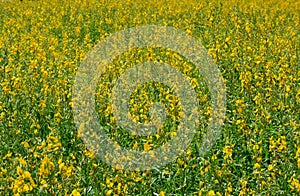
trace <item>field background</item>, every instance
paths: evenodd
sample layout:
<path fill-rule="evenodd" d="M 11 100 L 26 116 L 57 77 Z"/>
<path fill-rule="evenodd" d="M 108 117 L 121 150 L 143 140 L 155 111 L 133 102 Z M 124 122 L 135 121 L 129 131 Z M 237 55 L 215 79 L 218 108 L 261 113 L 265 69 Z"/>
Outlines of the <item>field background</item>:
<path fill-rule="evenodd" d="M 146 2 L 139 0 L 132 1 L 84 0 L 67 1 L 63 0 L 27 1 L 0 1 L 0 195 L 162 195 L 299 195 L 300 191 L 300 64 L 300 3 L 295 0 L 249 1 L 169 1 L 157 0 Z M 87 149 L 77 133 L 72 114 L 72 87 L 77 69 L 87 53 L 95 44 L 111 34 L 130 27 L 149 24 L 172 26 L 184 31 L 199 40 L 213 57 L 226 82 L 227 105 L 226 118 L 219 140 L 203 158 L 198 156 L 198 147 L 210 114 L 209 96 L 200 85 L 201 77 L 195 73 L 190 76 L 197 79 L 193 87 L 200 94 L 199 99 L 202 104 L 201 113 L 204 121 L 187 151 L 165 167 L 145 172 L 128 172 L 112 168 L 100 161 Z M 112 115 L 106 100 L 105 89 L 110 87 L 105 78 L 118 75 L 112 72 L 122 65 L 121 58 L 130 57 L 133 63 L 148 59 L 170 59 L 168 52 L 148 48 L 141 51 L 131 51 L 116 61 L 113 69 L 107 70 L 97 95 L 99 113 L 102 123 L 110 124 Z M 131 148 L 149 150 L 162 142 L 159 138 L 165 135 L 139 139 L 129 135 L 123 137 L 122 132 L 111 129 L 110 135 L 126 147 Z M 137 121 L 148 120 L 147 112 L 138 112 L 145 106 L 137 100 L 130 110 L 135 114 Z M 148 84 L 151 86 L 135 93 L 135 96 L 148 94 L 144 91 L 159 92 L 166 87 Z M 173 61 L 180 62 L 178 55 L 172 54 Z M 174 133 L 166 128 L 164 133 L 168 136 Z"/>

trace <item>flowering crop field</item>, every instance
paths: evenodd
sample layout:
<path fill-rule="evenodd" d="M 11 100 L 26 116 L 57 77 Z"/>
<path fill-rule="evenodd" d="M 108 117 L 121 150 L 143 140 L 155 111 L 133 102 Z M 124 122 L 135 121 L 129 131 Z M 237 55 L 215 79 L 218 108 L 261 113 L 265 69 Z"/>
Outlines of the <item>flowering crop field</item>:
<path fill-rule="evenodd" d="M 0 195 L 175 195 L 300 195 L 300 10 L 300 2 L 296 0 L 210 1 L 175 0 L 167 1 L 160 0 L 146 1 L 114 0 L 81 0 L 69 1 L 63 0 L 25 1 L 0 1 Z M 97 43 L 116 32 L 129 28 L 143 25 L 170 26 L 185 32 L 201 42 L 213 59 L 221 73 L 226 86 L 226 116 L 219 137 L 214 145 L 201 157 L 199 147 L 207 125 L 211 118 L 212 109 L 210 103 L 211 97 L 200 73 L 178 53 L 164 48 L 151 47 L 137 48 L 126 52 L 114 60 L 102 74 L 95 94 L 96 106 L 100 123 L 106 126 L 108 135 L 125 148 L 150 151 L 175 136 L 180 108 L 180 101 L 170 88 L 160 83 L 150 82 L 139 87 L 131 94 L 129 111 L 136 122 L 144 123 L 150 120 L 149 110 L 151 103 L 161 101 L 168 111 L 164 128 L 154 135 L 144 136 L 136 136 L 118 128 L 109 102 L 113 81 L 133 64 L 147 60 L 169 63 L 191 79 L 191 85 L 197 94 L 200 105 L 200 120 L 199 127 L 188 148 L 167 165 L 144 171 L 128 171 L 113 167 L 98 158 L 84 143 L 74 121 L 72 93 L 76 72 L 88 53 Z"/>

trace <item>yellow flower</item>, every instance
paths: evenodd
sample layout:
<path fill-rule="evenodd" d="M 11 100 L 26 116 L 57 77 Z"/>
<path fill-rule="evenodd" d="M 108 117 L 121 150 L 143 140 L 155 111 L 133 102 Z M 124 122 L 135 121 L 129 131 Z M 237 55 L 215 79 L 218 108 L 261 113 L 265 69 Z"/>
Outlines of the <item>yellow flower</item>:
<path fill-rule="evenodd" d="M 225 153 L 225 159 L 229 158 L 232 154 L 233 152 L 233 150 L 234 144 L 230 146 L 225 146 L 223 149 L 223 153 Z"/>
<path fill-rule="evenodd" d="M 268 167 L 268 171 L 272 171 L 273 167 L 273 165 L 269 165 Z"/>
<path fill-rule="evenodd" d="M 142 178 L 138 177 L 133 180 L 136 182 L 138 182 L 142 180 Z"/>
<path fill-rule="evenodd" d="M 149 151 L 151 148 L 149 144 L 147 143 L 145 144 L 144 145 L 144 149 L 145 151 Z"/>
<path fill-rule="evenodd" d="M 134 147 L 134 149 L 135 151 L 138 147 L 138 143 L 136 141 L 133 147 Z"/>
<path fill-rule="evenodd" d="M 46 156 L 45 156 L 41 163 L 41 165 L 38 171 L 39 175 L 40 175 L 44 177 L 45 177 L 51 173 L 51 172 L 54 168 L 54 163 Z"/>
<path fill-rule="evenodd" d="M 113 190 L 108 190 L 106 193 L 107 196 L 110 196 L 113 192 Z"/>
<path fill-rule="evenodd" d="M 300 147 L 298 147 L 296 153 L 295 158 L 299 158 L 298 157 L 300 154 Z"/>
<path fill-rule="evenodd" d="M 232 187 L 228 187 L 226 191 L 229 193 L 231 193 L 233 191 Z"/>
<path fill-rule="evenodd" d="M 255 163 L 254 166 L 257 170 L 258 169 L 260 168 L 260 164 L 259 163 Z"/>
<path fill-rule="evenodd" d="M 212 190 L 210 190 L 207 194 L 207 196 L 215 196 L 215 192 Z"/>
<path fill-rule="evenodd" d="M 76 36 L 79 36 L 81 31 L 81 28 L 79 27 L 77 27 L 76 26 L 75 31 Z"/>
<path fill-rule="evenodd" d="M 32 188 L 30 185 L 26 184 L 23 186 L 23 192 L 27 192 L 33 189 Z"/>
<path fill-rule="evenodd" d="M 193 89 L 194 88 L 195 88 L 199 85 L 197 80 L 198 79 L 194 78 L 190 81 L 190 83 Z"/>
<path fill-rule="evenodd" d="M 162 190 L 159 194 L 159 196 L 165 196 L 165 192 L 163 191 Z"/>
<path fill-rule="evenodd" d="M 20 144 L 24 144 L 22 145 L 26 148 L 30 147 L 29 146 L 28 142 L 24 141 Z"/>
<path fill-rule="evenodd" d="M 10 158 L 12 156 L 12 152 L 10 150 L 3 158 L 3 160 L 7 158 Z"/>
<path fill-rule="evenodd" d="M 19 163 L 22 165 L 26 165 L 26 161 L 21 157 L 20 159 L 19 157 Z"/>
<path fill-rule="evenodd" d="M 19 167 L 17 167 L 17 173 L 18 175 L 22 175 L 23 174 L 23 170 Z"/>
<path fill-rule="evenodd" d="M 74 189 L 71 194 L 70 196 L 80 196 L 81 195 L 79 191 L 76 189 Z"/>
<path fill-rule="evenodd" d="M 6 169 L 2 167 L 1 166 L 0 177 L 0 178 L 5 174 L 7 173 L 7 169 Z"/>

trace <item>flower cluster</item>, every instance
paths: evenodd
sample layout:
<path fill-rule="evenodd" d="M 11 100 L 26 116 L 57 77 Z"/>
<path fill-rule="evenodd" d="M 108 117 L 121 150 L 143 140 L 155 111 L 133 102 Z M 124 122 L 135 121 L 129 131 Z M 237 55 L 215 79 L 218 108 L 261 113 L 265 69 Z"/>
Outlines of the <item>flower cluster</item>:
<path fill-rule="evenodd" d="M 63 0 L 25 1 L 0 1 L 0 181 L 0 195 L 7 195 L 119 195 L 225 195 L 298 195 L 300 191 L 300 84 L 300 4 L 297 0 L 209 1 L 188 0 L 184 1 L 173 0 L 165 1 L 119 0 L 115 1 L 93 0 L 76 0 L 71 2 Z M 166 166 L 148 171 L 122 171 L 98 160 L 91 149 L 87 149 L 80 137 L 81 133 L 76 130 L 72 110 L 72 89 L 76 72 L 82 61 L 95 44 L 114 33 L 131 27 L 150 24 L 175 27 L 191 35 L 202 43 L 219 67 L 226 85 L 226 98 L 227 104 L 226 119 L 221 131 L 221 135 L 212 149 L 202 157 L 200 152 L 201 140 L 206 135 L 206 128 L 211 119 L 212 112 L 210 94 L 201 74 L 192 63 L 179 54 L 166 48 L 146 47 L 128 51 L 117 58 L 104 70 L 95 93 L 95 101 L 100 123 L 107 128 L 107 135 L 123 147 L 128 149 L 150 151 L 161 145 L 176 135 L 181 111 L 180 99 L 172 89 L 161 83 L 150 82 L 140 86 L 132 92 L 129 102 L 129 112 L 136 123 L 147 123 L 151 118 L 150 109 L 153 102 L 160 102 L 165 108 L 167 113 L 163 128 L 153 135 L 138 137 L 117 126 L 111 106 L 111 91 L 117 78 L 129 68 L 140 62 L 153 61 L 168 63 L 184 74 L 195 91 L 199 102 L 200 123 L 193 141 L 187 150 Z"/>

